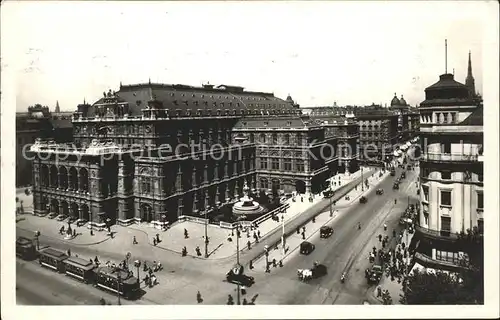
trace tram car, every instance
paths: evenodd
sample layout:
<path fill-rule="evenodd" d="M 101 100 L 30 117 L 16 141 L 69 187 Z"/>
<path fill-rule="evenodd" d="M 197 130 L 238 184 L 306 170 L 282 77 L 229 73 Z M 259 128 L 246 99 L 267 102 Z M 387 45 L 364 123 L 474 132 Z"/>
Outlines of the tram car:
<path fill-rule="evenodd" d="M 76 257 L 70 257 L 65 252 L 49 247 L 39 251 L 39 264 L 44 267 L 51 269 L 59 273 L 64 273 L 65 275 L 88 284 L 92 284 L 100 289 L 117 293 L 127 299 L 132 299 L 137 298 L 140 291 L 140 285 L 138 279 L 134 277 L 131 271 L 113 267 L 99 267 L 90 261 Z"/>
<path fill-rule="evenodd" d="M 36 258 L 37 254 L 35 246 L 32 240 L 28 238 L 24 237 L 19 237 L 16 241 L 16 256 L 17 256 L 25 260 L 33 260 Z"/>
<path fill-rule="evenodd" d="M 119 294 L 127 299 L 132 299 L 136 297 L 140 289 L 139 280 L 131 274 L 133 272 L 115 268 L 105 266 L 97 268 L 96 273 L 96 284 L 99 288 Z"/>
<path fill-rule="evenodd" d="M 95 270 L 96 266 L 89 260 L 85 260 L 81 258 L 77 257 L 70 257 L 63 261 L 65 272 L 66 275 L 79 280 L 85 283 L 94 283 L 95 279 Z"/>
<path fill-rule="evenodd" d="M 65 273 L 65 267 L 64 260 L 68 259 L 69 257 L 65 252 L 54 249 L 49 247 L 39 251 L 39 263 L 40 265 L 48 268 L 60 273 Z"/>

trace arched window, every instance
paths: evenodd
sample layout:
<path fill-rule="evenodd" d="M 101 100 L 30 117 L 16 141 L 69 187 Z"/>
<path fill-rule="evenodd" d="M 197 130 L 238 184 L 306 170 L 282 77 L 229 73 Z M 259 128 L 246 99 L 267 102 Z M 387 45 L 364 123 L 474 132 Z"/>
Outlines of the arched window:
<path fill-rule="evenodd" d="M 150 178 L 147 177 L 143 177 L 141 181 L 142 193 L 145 194 L 150 194 L 151 192 L 151 182 Z"/>
<path fill-rule="evenodd" d="M 265 134 L 261 133 L 263 134 L 260 134 L 260 142 L 262 143 L 266 143 L 266 138 Z"/>
<path fill-rule="evenodd" d="M 302 135 L 301 133 L 297 133 L 296 137 L 297 141 L 297 145 L 300 146 L 303 144 L 302 141 Z"/>
<path fill-rule="evenodd" d="M 290 143 L 290 136 L 289 134 L 285 134 L 284 139 L 284 143 L 285 145 L 289 145 Z"/>
<path fill-rule="evenodd" d="M 272 133 L 272 144 L 274 145 L 278 144 L 278 136 L 275 132 L 273 135 Z"/>

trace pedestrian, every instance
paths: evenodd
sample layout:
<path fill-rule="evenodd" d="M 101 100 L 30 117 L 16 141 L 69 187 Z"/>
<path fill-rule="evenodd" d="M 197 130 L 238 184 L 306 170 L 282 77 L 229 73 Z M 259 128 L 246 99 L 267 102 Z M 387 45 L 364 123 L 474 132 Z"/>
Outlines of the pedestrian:
<path fill-rule="evenodd" d="M 258 239 L 259 238 L 261 238 L 261 234 L 259 229 L 257 232 Z"/>
<path fill-rule="evenodd" d="M 161 242 L 160 237 L 159 239 L 159 235 L 157 232 L 156 237 L 156 241 L 157 243 Z"/>
<path fill-rule="evenodd" d="M 76 237 L 76 229 L 77 228 L 73 229 L 73 237 Z"/>
<path fill-rule="evenodd" d="M 248 305 L 248 303 L 246 299 L 247 298 L 243 298 L 242 305 Z"/>
<path fill-rule="evenodd" d="M 385 222 L 383 226 L 384 226 L 384 231 L 387 231 L 387 225 Z"/>
<path fill-rule="evenodd" d="M 279 267 L 283 267 L 283 263 L 282 260 L 279 260 L 279 264 L 278 262 Z"/>
<path fill-rule="evenodd" d="M 201 251 L 198 245 L 195 250 L 197 255 L 197 256 L 201 256 Z"/>
<path fill-rule="evenodd" d="M 186 240 L 189 236 L 188 237 L 188 233 L 187 229 L 184 229 L 184 236 Z"/>
<path fill-rule="evenodd" d="M 67 255 L 70 256 L 71 256 L 71 251 L 69 248 L 67 251 Z"/>
<path fill-rule="evenodd" d="M 277 262 L 276 259 L 273 259 L 272 262 L 273 267 L 276 267 L 277 266 Z"/>
<path fill-rule="evenodd" d="M 133 236 L 133 243 L 134 245 L 139 243 L 137 241 L 136 239 L 136 236 Z"/>
<path fill-rule="evenodd" d="M 228 299 L 227 304 L 229 305 L 233 305 L 234 303 L 233 297 L 230 295 L 228 295 Z"/>
<path fill-rule="evenodd" d="M 145 273 L 148 269 L 147 263 L 145 260 L 143 266 L 143 270 Z"/>
<path fill-rule="evenodd" d="M 253 262 L 254 261 L 250 260 L 249 265 L 249 269 L 253 270 L 251 269 L 255 268 L 253 266 Z"/>
<path fill-rule="evenodd" d="M 302 229 L 303 231 L 304 234 L 306 231 L 306 227 L 304 225 Z"/>
<path fill-rule="evenodd" d="M 382 242 L 382 236 L 380 233 L 378 236 L 379 242 Z"/>
<path fill-rule="evenodd" d="M 377 297 L 381 297 L 382 295 L 382 290 L 379 284 L 377 287 Z"/>
<path fill-rule="evenodd" d="M 302 232 L 302 239 L 305 240 L 305 232 Z"/>
<path fill-rule="evenodd" d="M 300 234 L 300 230 L 299 226 L 296 230 L 296 233 L 299 234 Z"/>
<path fill-rule="evenodd" d="M 247 245 L 248 250 L 252 249 L 251 248 L 251 242 L 249 241 L 248 240 Z"/>
<path fill-rule="evenodd" d="M 156 246 L 157 244 L 156 239 L 157 238 L 153 237 L 153 245 Z"/>
<path fill-rule="evenodd" d="M 62 234 L 63 234 L 65 230 L 64 226 L 63 225 L 60 229 L 59 233 Z"/>
<path fill-rule="evenodd" d="M 203 301 L 203 299 L 202 299 L 200 291 L 197 291 L 197 293 L 196 298 L 198 303 L 204 302 Z"/>

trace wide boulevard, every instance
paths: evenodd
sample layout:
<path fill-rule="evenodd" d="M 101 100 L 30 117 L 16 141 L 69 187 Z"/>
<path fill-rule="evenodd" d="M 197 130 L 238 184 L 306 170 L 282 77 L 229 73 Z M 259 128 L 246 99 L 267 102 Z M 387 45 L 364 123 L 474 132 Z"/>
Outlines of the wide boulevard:
<path fill-rule="evenodd" d="M 369 267 L 368 254 L 373 246 L 378 243 L 377 235 L 383 232 L 383 224 L 386 223 L 388 227 L 386 234 L 392 234 L 392 230 L 400 228 L 398 224 L 401 214 L 407 206 L 409 201 L 416 203 L 416 187 L 415 183 L 418 172 L 418 167 L 413 171 L 406 171 L 407 178 L 401 182 L 399 190 L 392 190 L 394 180 L 400 175 L 403 169 L 398 169 L 395 177 L 389 176 L 376 187 L 371 189 L 367 196 L 368 202 L 362 205 L 357 201 L 347 208 L 338 208 L 341 214 L 330 224 L 334 229 L 334 233 L 330 238 L 320 239 L 318 235 L 311 241 L 316 245 L 316 249 L 309 255 L 294 254 L 287 262 L 283 268 L 273 268 L 271 272 L 267 274 L 261 271 L 252 274 L 256 279 L 256 284 L 249 289 L 250 296 L 258 292 L 260 303 L 273 304 L 361 304 L 369 299 L 370 292 L 364 276 L 364 270 Z M 297 268 L 311 268 L 315 260 L 328 267 L 328 274 L 321 278 L 304 283 L 297 279 Z M 346 272 L 347 280 L 342 284 L 340 280 L 342 272 Z M 376 188 L 381 188 L 385 191 L 383 195 L 375 195 Z M 358 222 L 361 222 L 361 230 L 358 229 Z"/>

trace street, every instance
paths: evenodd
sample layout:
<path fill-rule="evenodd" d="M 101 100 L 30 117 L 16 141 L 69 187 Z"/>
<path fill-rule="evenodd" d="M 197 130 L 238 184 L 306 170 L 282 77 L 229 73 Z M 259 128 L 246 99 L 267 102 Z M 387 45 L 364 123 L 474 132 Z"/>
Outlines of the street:
<path fill-rule="evenodd" d="M 117 305 L 117 296 L 96 288 L 91 285 L 87 285 L 66 276 L 40 266 L 37 261 L 25 261 L 16 259 L 16 297 L 18 305 L 99 305 L 100 298 L 104 298 L 107 304 Z M 144 301 L 128 301 L 121 298 L 121 305 L 136 304 L 148 304 Z"/>
<path fill-rule="evenodd" d="M 398 169 L 395 177 L 389 177 L 378 186 L 372 189 L 367 196 L 368 201 L 365 205 L 357 202 L 345 210 L 339 209 L 341 213 L 332 225 L 335 231 L 329 239 L 319 239 L 319 235 L 315 235 L 310 241 L 316 244 L 316 248 L 310 255 L 306 256 L 297 254 L 286 263 L 283 268 L 274 268 L 268 275 L 261 270 L 251 273 L 256 279 L 256 283 L 249 291 L 250 295 L 258 292 L 260 303 L 273 304 L 362 304 L 366 299 L 368 288 L 364 275 L 364 271 L 368 266 L 367 254 L 371 249 L 378 234 L 383 232 L 383 223 L 387 222 L 388 228 L 386 234 L 392 236 L 392 230 L 398 227 L 398 222 L 402 211 L 407 207 L 408 195 L 412 195 L 409 201 L 416 202 L 415 182 L 418 171 L 407 171 L 407 178 L 400 184 L 400 190 L 392 190 L 393 181 L 401 174 L 402 169 Z M 311 268 L 314 261 L 318 261 L 328 267 L 328 275 L 319 279 L 315 279 L 307 283 L 300 282 L 297 278 L 297 268 Z M 340 281 L 341 273 L 346 271 L 347 279 L 343 285 Z M 384 195 L 378 195 L 374 193 L 377 188 L 384 188 Z M 361 231 L 357 227 L 357 223 L 361 221 Z M 397 204 L 393 205 L 396 198 Z M 407 189 L 411 190 L 408 194 Z"/>
<path fill-rule="evenodd" d="M 400 214 L 406 206 L 407 197 L 405 190 L 416 175 L 416 171 L 411 171 L 401 185 L 401 191 L 392 191 L 392 184 L 395 177 L 388 177 L 380 185 L 386 192 L 381 196 L 375 195 L 375 190 L 379 187 L 371 187 L 367 197 L 369 203 L 361 204 L 357 201 L 349 207 L 337 207 L 340 213 L 332 225 L 336 233 L 328 239 L 319 239 L 319 235 L 315 235 L 309 240 L 317 244 L 316 249 L 310 256 L 292 255 L 283 268 L 273 269 L 271 274 L 266 274 L 261 270 L 252 273 L 256 280 L 255 285 L 248 289 L 248 299 L 258 293 L 257 304 L 361 304 L 365 299 L 367 288 L 364 279 L 363 271 L 366 266 L 359 266 L 367 263 L 365 255 L 360 253 L 371 250 L 365 248 L 382 224 L 387 220 L 392 233 L 392 221 L 396 226 Z M 235 262 L 235 257 L 209 261 L 187 257 L 182 257 L 178 254 L 148 245 L 146 239 L 138 239 L 139 244 L 129 249 L 132 255 L 132 261 L 136 259 L 150 263 L 154 260 L 161 261 L 165 269 L 157 273 L 159 285 L 146 289 L 146 293 L 138 303 L 151 304 L 196 304 L 195 294 L 199 290 L 202 294 L 205 304 L 226 304 L 228 294 L 236 296 L 235 285 L 224 282 L 225 274 Z M 101 295 L 109 302 L 117 297 L 104 297 L 107 293 L 44 269 L 37 265 L 23 262 L 26 266 L 18 269 L 18 286 L 17 295 L 19 303 L 34 304 L 97 304 Z M 118 251 L 112 241 L 101 244 L 97 247 L 63 243 L 60 240 L 42 235 L 39 240 L 42 246 L 51 246 L 65 250 L 69 249 L 83 258 L 93 258 L 97 255 L 102 262 L 109 261 L 119 262 L 125 258 L 126 250 Z M 316 259 L 327 266 L 330 273 L 321 279 L 314 280 L 307 284 L 298 281 L 296 273 L 297 268 L 310 268 Z M 266 236 L 253 250 L 243 252 L 241 261 L 244 265 L 262 254 L 265 243 L 272 244 L 280 240 L 281 231 L 279 228 Z M 299 216 L 286 225 L 286 230 L 292 230 L 308 221 L 315 214 L 328 210 L 329 200 L 325 199 Z M 340 275 L 345 270 L 349 274 L 347 282 L 340 287 Z M 31 232 L 17 227 L 17 236 L 32 236 Z M 393 211 L 387 212 L 393 206 L 396 196 L 399 202 Z M 27 279 L 35 278 L 34 285 L 26 285 Z M 44 294 L 43 287 L 52 292 L 52 296 Z M 59 297 L 60 292 L 68 292 L 63 299 Z M 357 229 L 357 222 L 362 223 L 362 230 Z M 398 169 L 397 177 L 402 172 Z"/>

